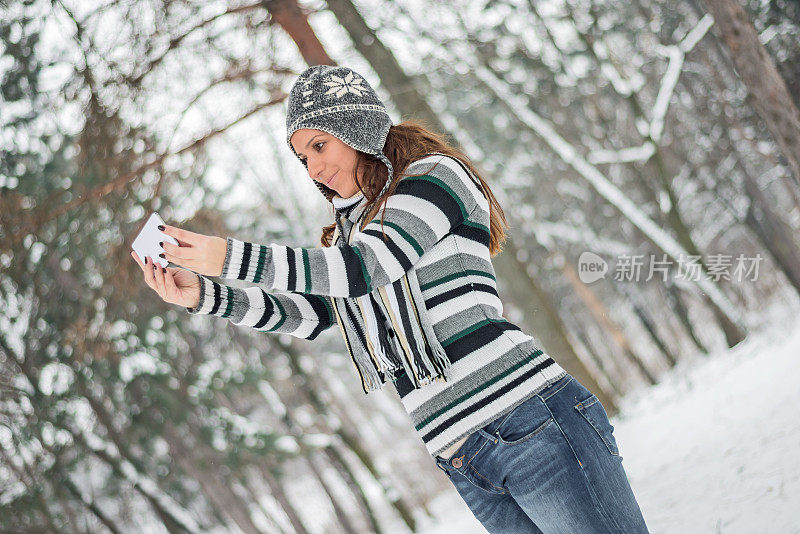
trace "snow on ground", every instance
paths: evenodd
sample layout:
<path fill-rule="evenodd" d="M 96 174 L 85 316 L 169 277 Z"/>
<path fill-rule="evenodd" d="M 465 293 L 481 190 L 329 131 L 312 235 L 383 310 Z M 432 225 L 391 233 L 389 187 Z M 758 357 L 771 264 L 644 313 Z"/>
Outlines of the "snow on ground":
<path fill-rule="evenodd" d="M 625 469 L 652 534 L 735 533 L 800 534 L 800 397 L 800 321 L 784 318 L 782 323 L 751 336 L 734 349 L 686 359 L 663 377 L 658 385 L 633 391 L 622 400 L 620 414 L 611 419 Z M 454 490 L 441 495 L 430 505 L 439 520 L 421 531 L 425 534 L 486 533 Z"/>

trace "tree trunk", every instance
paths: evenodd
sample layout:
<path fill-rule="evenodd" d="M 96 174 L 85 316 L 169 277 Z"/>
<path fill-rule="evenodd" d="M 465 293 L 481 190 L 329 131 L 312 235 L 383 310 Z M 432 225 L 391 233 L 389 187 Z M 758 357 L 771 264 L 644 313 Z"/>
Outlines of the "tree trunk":
<path fill-rule="evenodd" d="M 702 353 L 706 354 L 710 351 L 697 336 L 695 331 L 696 325 L 692 324 L 689 318 L 689 311 L 682 299 L 682 291 L 673 283 L 668 281 L 667 290 L 667 301 L 670 306 L 683 325 L 693 343 Z"/>
<path fill-rule="evenodd" d="M 631 303 L 637 316 L 652 340 L 666 360 L 670 368 L 674 367 L 677 362 L 677 358 L 670 347 L 670 343 L 663 339 L 657 328 L 656 321 L 648 311 L 644 302 L 642 302 L 642 296 L 637 292 L 629 289 L 623 284 L 619 284 L 618 286 L 626 296 Z M 666 321 L 667 317 L 661 317 L 661 320 Z"/>
<path fill-rule="evenodd" d="M 270 494 L 275 498 L 288 518 L 295 534 L 308 534 L 308 530 L 304 526 L 300 517 L 281 484 L 269 467 L 259 463 L 257 466 L 263 478 L 270 490 Z"/>
<path fill-rule="evenodd" d="M 163 436 L 170 448 L 170 455 L 186 474 L 198 483 L 209 502 L 222 516 L 230 519 L 246 534 L 261 534 L 261 530 L 252 522 L 249 512 L 238 497 L 233 493 L 228 483 L 218 480 L 219 472 L 206 469 L 198 466 L 198 456 L 211 454 L 205 447 L 199 445 L 187 446 L 175 428 L 168 424 L 163 427 Z"/>
<path fill-rule="evenodd" d="M 757 32 L 744 9 L 737 0 L 705 0 L 705 4 L 715 21 L 715 32 L 728 49 L 737 71 L 748 91 L 750 103 L 764 121 L 767 127 L 786 159 L 796 181 L 800 184 L 800 114 L 790 95 L 785 82 L 780 75 L 764 45 L 760 41 Z"/>
<path fill-rule="evenodd" d="M 358 532 L 350 520 L 341 504 L 337 495 L 325 480 L 322 472 L 316 464 L 315 452 L 304 447 L 306 454 L 306 459 L 311 470 L 325 493 L 328 497 L 337 518 L 342 527 L 347 534 L 355 534 Z"/>
<path fill-rule="evenodd" d="M 88 500 L 84 501 L 80 491 L 70 478 L 65 473 L 64 484 L 67 489 L 75 498 L 80 500 L 89 511 L 113 534 L 121 534 L 125 531 L 116 525 L 110 517 L 105 514 L 93 500 Z"/>
<path fill-rule="evenodd" d="M 609 318 L 611 314 L 597 297 L 579 278 L 573 267 L 562 256 L 562 271 L 591 314 L 609 335 L 627 358 L 631 362 L 636 366 L 648 382 L 652 385 L 657 383 L 656 378 L 634 351 L 623 331 Z"/>
<path fill-rule="evenodd" d="M 770 204 L 752 176 L 745 175 L 745 189 L 750 200 L 747 212 L 746 223 L 759 237 L 797 292 L 800 294 L 800 251 L 795 240 L 796 232 L 770 208 Z"/>
<path fill-rule="evenodd" d="M 310 26 L 306 15 L 301 9 L 295 0 L 264 0 L 264 4 L 274 20 L 292 39 L 296 44 L 299 51 L 308 65 L 334 65 L 335 63 L 327 53 Z"/>
<path fill-rule="evenodd" d="M 32 474 L 24 455 L 20 454 L 14 455 L 22 463 L 22 467 L 18 467 L 0 446 L 0 454 L 4 457 L 5 463 L 14 473 L 21 483 L 26 486 L 28 494 L 33 496 L 39 506 L 39 510 L 42 514 L 48 526 L 55 532 L 58 530 L 53 522 L 45 499 L 42 492 L 35 489 L 35 487 L 42 483 L 37 481 L 35 472 Z"/>
<path fill-rule="evenodd" d="M 618 409 L 614 398 L 605 391 L 586 367 L 576 353 L 567 336 L 565 327 L 549 297 L 527 273 L 527 265 L 518 259 L 518 250 L 513 243 L 507 242 L 504 251 L 496 257 L 505 257 L 506 261 L 495 263 L 496 274 L 509 286 L 504 293 L 510 295 L 525 296 L 528 303 L 519 308 L 525 312 L 528 323 L 533 325 L 533 331 L 535 338 L 539 339 L 547 353 L 552 354 L 559 364 L 563 367 L 588 389 L 597 395 L 609 414 L 615 413 Z"/>
<path fill-rule="evenodd" d="M 363 514 L 368 521 L 373 532 L 377 534 L 381 534 L 383 530 L 378 522 L 374 511 L 368 500 L 363 488 L 356 479 L 355 474 L 347 464 L 345 459 L 337 449 L 332 445 L 322 448 L 323 453 L 327 456 L 331 464 L 338 472 L 355 497 Z"/>
<path fill-rule="evenodd" d="M 258 472 L 251 468 L 253 463 L 257 463 L 259 459 L 252 456 L 246 453 L 245 457 L 248 458 L 247 466 L 239 467 L 239 484 L 246 497 L 247 509 L 252 514 L 257 509 L 269 523 L 266 531 L 270 534 L 286 534 L 286 532 L 274 518 L 274 514 L 267 510 L 261 503 L 261 495 L 263 495 L 263 486 L 256 476 L 256 481 L 250 476 L 251 472 L 256 473 Z"/>
<path fill-rule="evenodd" d="M 700 263 L 705 273 L 708 271 L 699 249 L 693 239 L 689 227 L 684 223 L 684 218 L 679 209 L 679 203 L 672 184 L 671 176 L 664 161 L 663 150 L 658 139 L 653 138 L 653 133 L 649 130 L 644 140 L 650 142 L 655 149 L 652 158 L 646 163 L 653 167 L 660 184 L 660 190 L 668 195 L 669 203 L 669 209 L 666 215 L 667 222 L 674 232 L 678 243 L 691 255 L 701 256 Z M 728 346 L 732 347 L 741 341 L 744 337 L 744 331 L 730 319 L 726 313 L 713 299 L 705 298 L 704 302 L 711 308 L 725 336 Z M 626 99 L 630 105 L 634 117 L 638 120 L 646 120 L 645 113 L 637 98 L 635 93 L 631 93 Z M 599 65 L 601 61 L 596 54 L 591 40 L 591 36 L 579 31 L 578 34 L 584 45 Z M 648 191 L 654 201 L 658 203 L 655 194 L 658 185 Z"/>
<path fill-rule="evenodd" d="M 743 223 L 751 230 L 761 243 L 770 253 L 798 294 L 800 294 L 800 257 L 798 257 L 798 247 L 794 237 L 796 232 L 780 215 L 774 207 L 774 203 L 768 200 L 758 185 L 756 177 L 751 173 L 745 160 L 738 152 L 736 139 L 731 134 L 731 129 L 737 130 L 739 139 L 748 139 L 743 127 L 731 105 L 725 101 L 723 103 L 725 111 L 721 115 L 727 136 L 737 162 L 742 171 L 745 190 L 750 202 Z M 793 199 L 795 207 L 799 208 L 798 203 L 797 190 L 788 181 L 780 180 L 787 189 L 786 193 Z M 704 56 L 704 61 L 713 75 L 718 88 L 722 91 L 724 87 L 717 72 L 708 57 Z M 749 141 L 755 146 L 755 141 Z"/>
<path fill-rule="evenodd" d="M 406 75 L 393 54 L 382 42 L 366 22 L 350 0 L 328 0 L 327 5 L 342 26 L 348 33 L 357 51 L 369 62 L 390 94 L 391 100 L 405 118 L 415 117 L 424 121 L 433 129 L 450 136 L 450 141 L 455 143 L 455 139 L 449 133 L 418 88 L 419 79 Z"/>
<path fill-rule="evenodd" d="M 357 434 L 348 430 L 346 425 L 336 429 L 327 428 L 330 433 L 335 433 L 341 438 L 343 443 L 356 455 L 373 478 L 382 488 L 384 495 L 396 494 L 395 489 L 387 477 L 380 473 L 366 450 L 362 445 Z M 317 387 L 322 385 L 304 371 L 298 361 L 299 355 L 296 348 L 292 345 L 280 347 L 287 356 L 294 375 L 303 376 L 312 387 L 306 388 L 304 391 L 309 402 L 317 413 L 325 413 L 327 405 L 317 394 Z M 411 508 L 404 497 L 389 500 L 392 505 L 403 519 L 411 531 L 416 531 L 416 522 Z M 337 413 L 337 417 L 348 420 L 347 414 Z"/>
<path fill-rule="evenodd" d="M 606 390 L 612 392 L 614 396 L 619 397 L 623 396 L 623 391 L 619 386 L 619 380 L 615 379 L 609 369 L 609 362 L 614 368 L 614 373 L 618 378 L 620 375 L 620 371 L 617 360 L 613 354 L 605 356 L 602 354 L 600 348 L 596 347 L 588 335 L 587 329 L 583 325 L 581 319 L 573 314 L 571 314 L 573 326 L 571 330 L 576 339 L 573 344 L 577 350 L 583 349 L 583 353 L 591 360 L 591 364 L 596 367 L 596 371 L 598 383 L 606 386 Z M 603 347 L 608 351 L 608 346 Z"/>

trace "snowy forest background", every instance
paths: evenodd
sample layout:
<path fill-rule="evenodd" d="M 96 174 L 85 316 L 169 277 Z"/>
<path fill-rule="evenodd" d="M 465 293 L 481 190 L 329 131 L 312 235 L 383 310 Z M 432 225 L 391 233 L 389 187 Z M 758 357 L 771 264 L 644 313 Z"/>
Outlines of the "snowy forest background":
<path fill-rule="evenodd" d="M 451 136 L 484 172 L 512 227 L 503 253 L 493 258 L 507 318 L 538 339 L 546 351 L 601 399 L 612 417 L 630 392 L 647 391 L 678 365 L 734 346 L 771 326 L 775 309 L 797 311 L 800 288 L 800 30 L 800 6 L 788 0 L 547 0 L 351 1 L 8 0 L 0 2 L 0 520 L 1 532 L 418 532 L 437 496 L 453 490 L 423 447 L 391 386 L 364 396 L 336 328 L 311 341 L 236 327 L 221 318 L 192 317 L 179 307 L 165 304 L 147 286 L 127 250 L 147 215 L 156 209 L 168 223 L 208 235 L 313 247 L 333 213 L 285 144 L 285 101 L 293 80 L 310 64 L 344 64 L 363 74 L 385 101 L 395 123 L 412 116 Z M 612 266 L 603 280 L 583 283 L 578 260 L 588 250 Z M 645 256 L 641 279 L 613 276 L 621 257 Z M 736 278 L 734 268 L 737 257 L 762 258 L 756 275 Z M 657 273 L 646 280 L 651 258 L 674 260 L 669 277 Z M 678 259 L 696 257 L 699 277 L 679 277 Z"/>

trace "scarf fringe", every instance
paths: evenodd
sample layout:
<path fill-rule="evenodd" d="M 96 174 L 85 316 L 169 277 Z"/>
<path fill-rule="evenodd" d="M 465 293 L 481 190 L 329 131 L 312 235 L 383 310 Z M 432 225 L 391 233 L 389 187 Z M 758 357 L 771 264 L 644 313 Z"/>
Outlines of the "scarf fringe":
<path fill-rule="evenodd" d="M 417 319 L 417 326 L 420 326 L 423 333 L 422 342 L 425 349 L 427 366 L 435 370 L 430 374 L 438 381 L 445 382 L 449 379 L 451 370 L 451 363 L 444 348 L 439 341 L 434 331 L 429 313 L 425 305 L 420 286 L 417 278 L 415 269 L 412 267 L 404 276 L 404 281 L 412 298 L 411 302 Z M 427 357 L 427 348 L 431 351 L 430 358 Z"/>
<path fill-rule="evenodd" d="M 365 393 L 381 388 L 384 381 L 384 377 L 379 375 L 380 371 L 375 366 L 374 362 L 370 360 L 369 354 L 362 350 L 355 350 L 347 333 L 337 302 L 341 303 L 347 310 L 347 304 L 346 300 L 332 297 L 331 301 L 335 315 L 349 353 L 361 379 L 363 389 Z M 350 332 L 355 331 L 355 329 L 347 313 L 344 318 L 350 326 Z M 371 369 L 375 372 L 364 372 L 363 369 Z"/>
<path fill-rule="evenodd" d="M 349 312 L 348 298 L 332 297 L 335 314 L 353 361 L 360 375 L 365 393 L 381 388 L 388 374 L 394 380 L 401 368 L 416 389 L 435 382 L 443 383 L 449 380 L 451 373 L 451 362 L 435 334 L 413 266 L 398 282 L 377 288 L 380 300 L 368 295 L 356 298 L 363 326 L 363 334 L 366 340 L 366 347 L 357 334 L 349 336 L 340 315 L 341 304 Z M 344 235 L 341 222 L 337 219 L 337 226 L 331 242 L 337 244 L 337 238 Z M 361 325 L 355 324 L 346 316 L 351 333 Z M 412 332 L 407 332 L 402 320 L 405 316 Z M 394 299 L 390 298 L 386 290 L 391 287 L 394 292 Z M 352 226 L 347 242 L 351 241 L 355 231 Z M 354 346 L 351 342 L 352 336 L 358 341 Z"/>

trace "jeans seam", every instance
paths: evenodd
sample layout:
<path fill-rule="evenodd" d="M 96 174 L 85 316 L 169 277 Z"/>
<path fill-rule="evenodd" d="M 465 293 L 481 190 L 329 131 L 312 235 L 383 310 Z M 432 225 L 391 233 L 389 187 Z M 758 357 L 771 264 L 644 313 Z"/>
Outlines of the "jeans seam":
<path fill-rule="evenodd" d="M 616 454 L 614 451 L 612 446 L 609 441 L 600 429 L 584 410 L 600 401 L 595 398 L 593 401 L 588 404 L 580 402 L 575 407 L 576 410 L 581 416 L 592 428 L 597 434 L 611 455 L 616 457 L 620 457 L 618 446 Z"/>
<path fill-rule="evenodd" d="M 436 467 L 443 471 L 448 477 L 451 477 L 451 475 L 449 471 L 437 462 L 436 463 Z"/>
<path fill-rule="evenodd" d="M 523 443 L 531 439 L 543 431 L 554 421 L 552 417 L 540 425 L 535 429 L 528 434 L 516 440 L 511 441 L 507 441 L 502 438 L 498 432 L 498 438 L 500 442 L 507 446 L 511 446 Z"/>
<path fill-rule="evenodd" d="M 468 464 L 468 467 L 477 475 L 488 483 L 493 488 L 497 490 L 502 494 L 508 493 L 508 489 L 504 487 L 495 485 L 486 477 L 479 472 L 472 464 Z"/>
<path fill-rule="evenodd" d="M 472 461 L 475 457 L 491 440 L 485 436 L 483 436 L 485 439 L 484 443 L 478 449 L 470 458 L 464 466 L 469 468 L 476 474 L 486 481 L 491 487 L 498 489 L 503 493 L 508 493 L 507 489 L 499 487 L 494 484 L 483 475 L 472 465 Z M 467 476 L 462 473 L 466 477 Z"/>
<path fill-rule="evenodd" d="M 585 400 L 578 403 L 578 405 L 582 405 L 582 406 L 587 408 L 593 405 L 599 401 L 595 394 L 593 394 Z M 589 401 L 588 403 L 585 401 Z"/>
<path fill-rule="evenodd" d="M 484 436 L 485 440 L 483 444 L 478 449 L 470 458 L 465 464 L 470 465 L 475 456 L 484 448 L 489 441 L 489 439 Z"/>
<path fill-rule="evenodd" d="M 554 421 L 558 427 L 565 441 L 566 441 L 579 465 L 587 489 L 592 498 L 593 504 L 595 508 L 605 520 L 607 528 L 611 529 L 611 524 L 619 532 L 623 531 L 614 519 L 608 513 L 593 489 L 591 484 L 580 460 L 572 444 L 558 421 L 549 406 L 545 402 L 545 405 L 553 418 Z"/>
<path fill-rule="evenodd" d="M 574 377 L 568 374 L 558 380 L 562 380 L 565 378 L 569 377 L 569 379 L 564 381 L 564 382 L 557 390 L 549 392 L 545 398 L 539 394 L 536 395 L 543 401 L 547 400 L 560 391 L 565 387 L 572 381 Z"/>
<path fill-rule="evenodd" d="M 523 402 L 517 405 L 504 416 L 502 421 L 498 424 L 494 430 L 494 434 L 499 438 L 499 434 L 498 430 L 516 410 L 518 408 L 527 401 L 523 401 Z"/>

